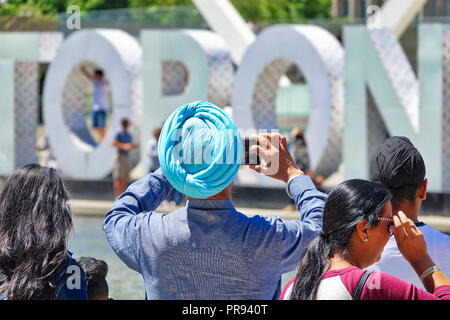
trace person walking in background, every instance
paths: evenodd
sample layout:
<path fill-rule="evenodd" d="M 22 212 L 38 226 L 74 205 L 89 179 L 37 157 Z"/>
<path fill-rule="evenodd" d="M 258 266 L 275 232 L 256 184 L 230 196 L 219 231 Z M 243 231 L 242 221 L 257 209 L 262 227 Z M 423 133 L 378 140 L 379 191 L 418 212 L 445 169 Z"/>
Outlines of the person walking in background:
<path fill-rule="evenodd" d="M 121 122 L 122 131 L 117 134 L 112 142 L 112 145 L 117 148 L 117 153 L 114 160 L 113 177 L 114 181 L 114 185 L 115 197 L 117 197 L 124 192 L 128 183 L 131 166 L 129 156 L 129 151 L 138 148 L 140 144 L 132 143 L 132 136 L 129 134 L 128 129 L 130 124 L 128 119 L 124 118 Z"/>
<path fill-rule="evenodd" d="M 306 175 L 310 176 L 313 181 L 316 185 L 321 185 L 324 180 L 324 176 L 317 176 L 312 173 L 310 167 L 310 162 L 307 150 L 307 146 L 305 138 L 303 132 L 300 128 L 293 128 L 291 132 L 289 144 L 291 144 L 293 157 L 297 165 L 301 170 L 305 172 Z"/>
<path fill-rule="evenodd" d="M 94 74 L 89 73 L 83 65 L 80 70 L 84 75 L 92 81 L 93 89 L 92 112 L 91 111 L 92 121 L 92 126 L 94 130 L 99 136 L 99 141 L 102 141 L 105 135 L 106 131 L 106 122 L 107 116 L 109 109 L 109 93 L 108 84 L 106 80 L 104 80 L 104 72 L 100 69 L 95 69 Z"/>
<path fill-rule="evenodd" d="M 302 130 L 299 128 L 293 128 L 290 134 L 289 144 L 291 144 L 293 157 L 297 165 L 300 169 L 306 173 L 310 171 L 309 166 L 310 168 L 309 161 L 309 155 L 308 157 L 306 142 Z"/>
<path fill-rule="evenodd" d="M 153 172 L 157 170 L 160 167 L 158 155 L 158 143 L 161 131 L 161 128 L 155 128 L 153 132 L 153 138 L 148 141 L 147 148 L 147 154 L 149 158 L 149 172 Z"/>
<path fill-rule="evenodd" d="M 153 132 L 153 138 L 149 140 L 147 147 L 149 160 L 149 172 L 155 172 L 160 166 L 158 154 L 158 143 L 161 131 L 161 128 L 156 128 Z M 176 189 L 172 189 L 167 196 L 165 200 L 161 202 L 160 207 L 163 209 L 168 209 L 175 206 L 179 205 L 182 199 L 182 195 Z"/>
<path fill-rule="evenodd" d="M 304 137 L 303 132 L 300 128 L 292 128 L 288 141 L 288 144 L 290 148 L 290 153 L 291 153 L 296 164 L 305 174 L 311 178 L 315 185 L 319 185 L 323 182 L 324 178 L 322 176 L 316 177 L 313 174 L 310 170 L 310 165 L 309 158 L 307 150 L 306 141 Z M 296 205 L 294 199 L 289 199 L 289 204 L 283 210 L 296 210 Z"/>
<path fill-rule="evenodd" d="M 37 164 L 30 164 L 17 169 L 5 182 L 0 192 L 0 300 L 21 300 L 52 299 L 63 300 L 68 299 L 87 300 L 87 286 L 84 271 L 76 262 L 66 247 L 67 240 L 73 227 L 69 204 L 69 196 L 62 180 L 55 169 L 43 167 Z"/>
<path fill-rule="evenodd" d="M 300 219 L 284 220 L 279 217 L 247 216 L 237 211 L 231 200 L 231 185 L 239 169 L 243 154 L 243 145 L 239 132 L 231 118 L 220 108 L 206 101 L 197 101 L 182 106 L 171 115 L 163 127 L 158 147 L 161 168 L 130 185 L 124 193 L 118 197 L 103 220 L 103 230 L 113 250 L 128 267 L 142 274 L 145 283 L 147 299 L 276 299 L 280 294 L 281 274 L 295 269 L 302 252 L 321 229 L 322 211 L 326 195 L 318 191 L 312 182 L 295 164 L 287 148 L 286 138 L 278 134 L 259 135 L 256 139 L 264 149 L 255 145 L 251 152 L 258 153 L 268 166 L 250 165 L 251 169 L 286 183 L 289 196 L 295 199 Z M 154 211 L 174 187 L 188 197 L 186 206 L 168 214 L 162 214 Z"/>
<path fill-rule="evenodd" d="M 105 261 L 96 259 L 91 257 L 81 257 L 77 259 L 78 264 L 82 267 L 85 272 L 86 277 L 87 281 L 87 292 L 89 300 L 110 300 L 109 295 L 109 288 L 107 283 L 106 278 L 108 271 L 108 266 Z"/>
<path fill-rule="evenodd" d="M 420 221 L 419 212 L 422 202 L 426 197 L 428 181 L 425 177 L 426 173 L 425 163 L 421 155 L 408 138 L 395 136 L 384 141 L 375 151 L 370 161 L 370 180 L 383 184 L 392 194 L 391 201 L 394 213 L 401 211 L 405 213 L 408 218 L 412 220 L 423 235 L 427 244 L 427 248 L 431 258 L 442 270 L 446 275 L 450 275 L 450 240 L 449 236 Z M 391 238 L 385 248 L 380 261 L 368 269 L 375 270 L 380 270 L 393 275 L 414 284 L 418 287 L 423 288 L 422 284 L 417 277 L 415 271 L 403 257 L 394 238 Z"/>
<path fill-rule="evenodd" d="M 417 226 L 401 212 L 393 216 L 389 192 L 383 185 L 363 180 L 355 179 L 342 182 L 330 192 L 323 211 L 323 229 L 319 236 L 312 241 L 302 257 L 296 277 L 285 286 L 279 299 L 308 300 L 424 300 L 441 299 L 450 300 L 450 282 L 429 256 L 423 235 Z M 371 273 L 362 269 L 379 260 L 384 247 L 391 237 L 392 232 L 400 252 L 422 281 L 427 291 L 423 290 L 392 275 L 379 271 Z"/>

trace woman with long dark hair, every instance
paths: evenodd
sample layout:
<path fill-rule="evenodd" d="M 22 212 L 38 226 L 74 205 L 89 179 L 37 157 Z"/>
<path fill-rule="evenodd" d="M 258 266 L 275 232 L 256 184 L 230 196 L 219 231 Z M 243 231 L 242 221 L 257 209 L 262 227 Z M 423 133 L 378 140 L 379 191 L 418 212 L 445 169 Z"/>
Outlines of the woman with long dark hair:
<path fill-rule="evenodd" d="M 55 170 L 35 164 L 30 164 L 17 169 L 5 182 L 0 192 L 0 299 L 87 299 L 86 282 L 84 272 L 70 255 L 66 248 L 66 241 L 72 229 L 72 219 L 68 204 L 69 196 L 62 180 Z"/>
<path fill-rule="evenodd" d="M 450 299 L 450 282 L 428 256 L 423 236 L 414 223 L 401 212 L 393 216 L 389 191 L 382 185 L 363 180 L 356 179 L 343 182 L 330 192 L 323 211 L 323 229 L 319 236 L 312 241 L 302 256 L 296 277 L 287 284 L 280 297 L 282 299 L 307 300 L 321 300 L 362 299 L 360 300 L 387 299 L 419 300 L 426 299 Z M 384 247 L 392 234 L 395 236 L 399 250 L 421 279 L 427 292 L 393 276 L 380 272 L 369 273 L 362 270 L 379 260 Z"/>

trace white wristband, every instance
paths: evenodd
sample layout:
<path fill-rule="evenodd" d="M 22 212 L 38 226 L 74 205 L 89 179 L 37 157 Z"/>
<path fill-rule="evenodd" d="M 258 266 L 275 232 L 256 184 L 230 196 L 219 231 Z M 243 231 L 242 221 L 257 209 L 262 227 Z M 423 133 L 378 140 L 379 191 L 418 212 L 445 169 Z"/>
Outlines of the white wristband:
<path fill-rule="evenodd" d="M 289 179 L 286 185 L 286 192 L 289 197 L 294 200 L 292 196 L 290 194 L 288 189 L 289 187 L 290 182 L 294 179 L 299 176 L 301 176 L 301 174 L 296 174 L 298 175 L 295 175 L 290 178 Z"/>

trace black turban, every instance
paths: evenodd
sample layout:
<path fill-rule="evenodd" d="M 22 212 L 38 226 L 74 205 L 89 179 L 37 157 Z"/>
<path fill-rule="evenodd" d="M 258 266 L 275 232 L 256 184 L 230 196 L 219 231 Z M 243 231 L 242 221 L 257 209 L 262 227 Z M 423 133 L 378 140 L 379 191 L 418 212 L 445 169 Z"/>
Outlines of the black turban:
<path fill-rule="evenodd" d="M 424 180 L 426 172 L 424 162 L 421 155 L 408 138 L 404 137 L 394 136 L 384 141 L 376 150 L 371 159 L 369 171 L 371 181 L 381 183 L 388 188 L 397 188 L 409 185 L 418 185 Z"/>

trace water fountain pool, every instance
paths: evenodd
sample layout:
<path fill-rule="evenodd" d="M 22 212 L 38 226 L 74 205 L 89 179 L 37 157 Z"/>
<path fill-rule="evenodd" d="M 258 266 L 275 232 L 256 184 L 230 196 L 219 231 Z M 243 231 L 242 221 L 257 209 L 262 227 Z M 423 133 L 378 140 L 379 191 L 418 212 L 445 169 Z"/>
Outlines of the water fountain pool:
<path fill-rule="evenodd" d="M 101 228 L 102 222 L 102 217 L 86 217 L 74 216 L 74 231 L 69 241 L 69 250 L 72 251 L 75 258 L 82 256 L 88 256 L 103 260 L 108 264 L 109 271 L 107 277 L 110 293 L 110 297 L 116 299 L 130 299 L 137 300 L 145 298 L 145 292 L 144 283 L 141 275 L 127 267 L 116 255 L 111 248 Z"/>

